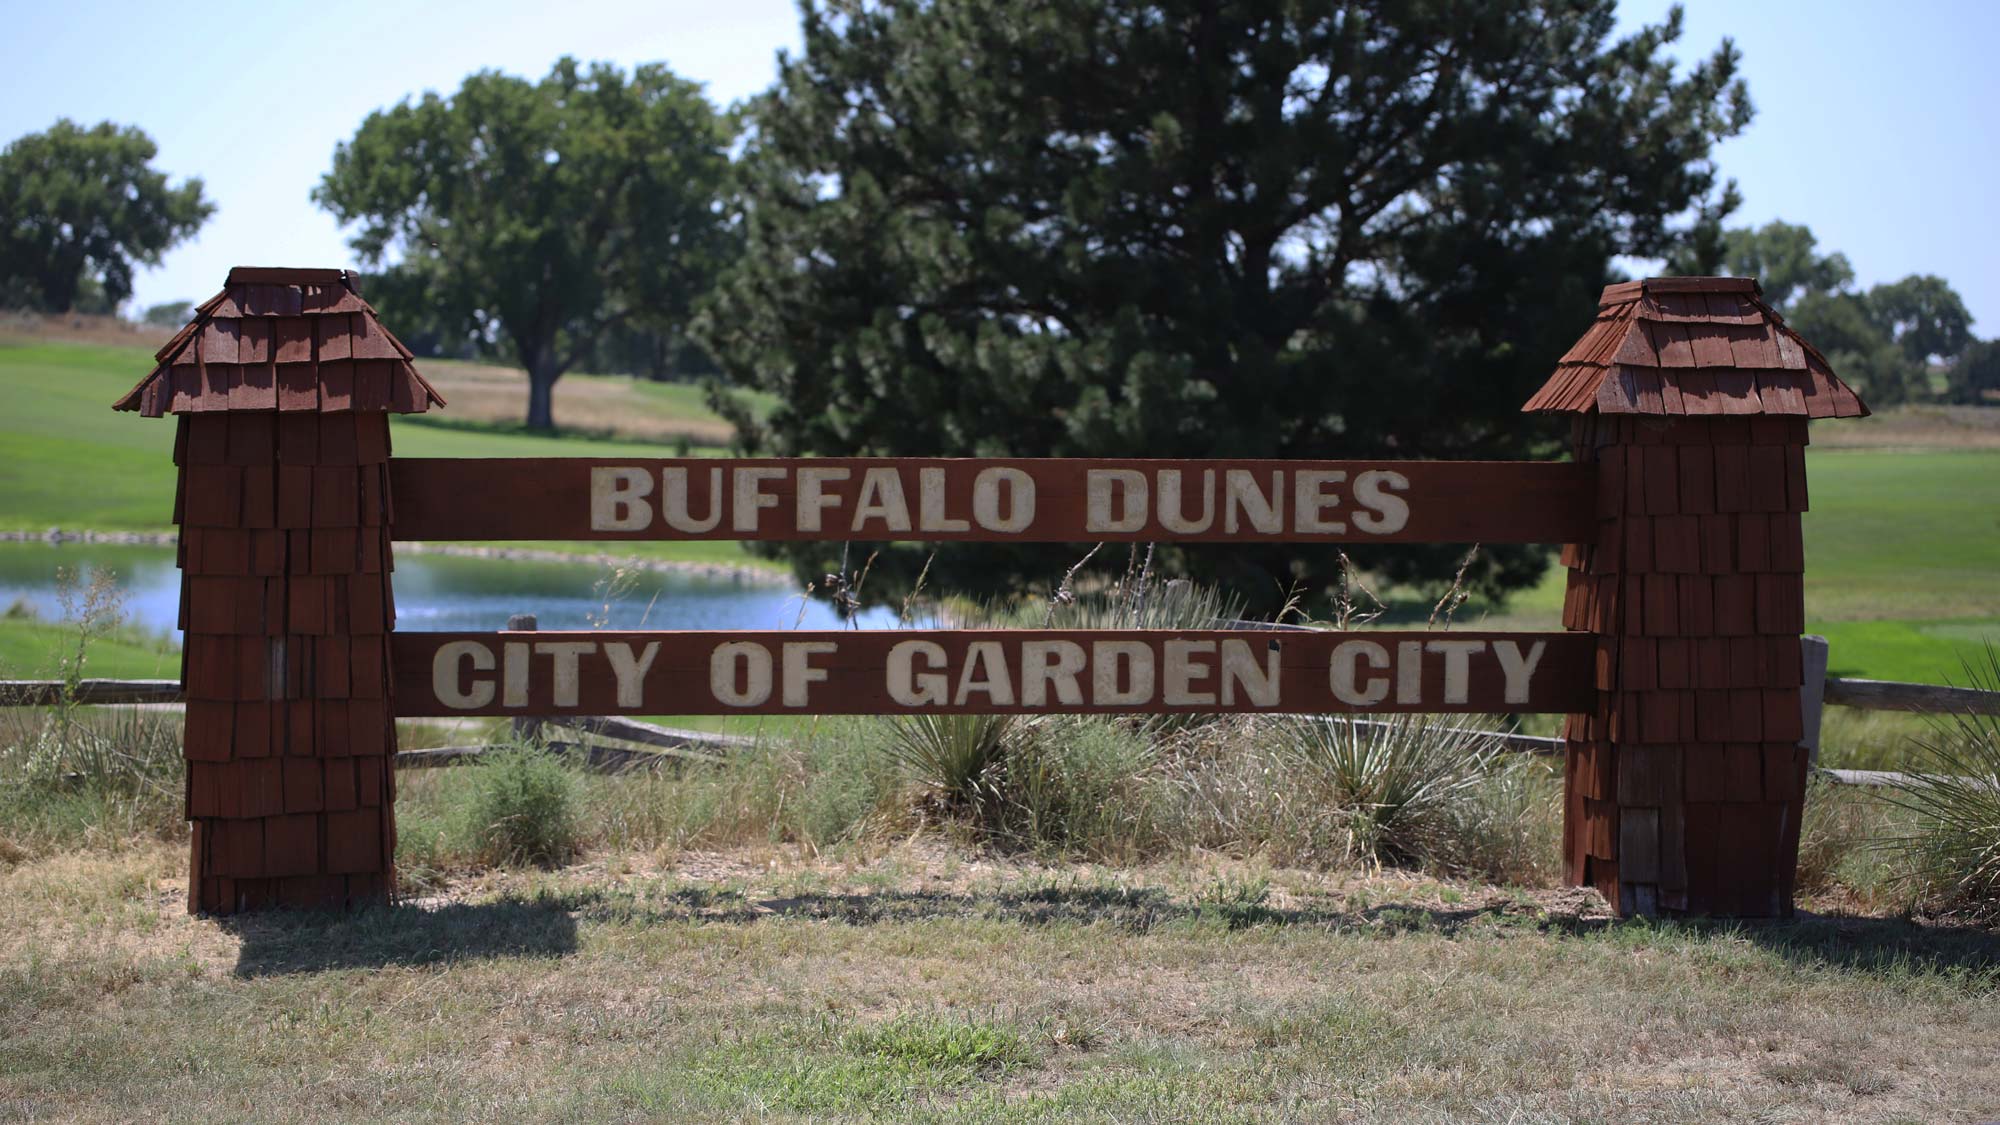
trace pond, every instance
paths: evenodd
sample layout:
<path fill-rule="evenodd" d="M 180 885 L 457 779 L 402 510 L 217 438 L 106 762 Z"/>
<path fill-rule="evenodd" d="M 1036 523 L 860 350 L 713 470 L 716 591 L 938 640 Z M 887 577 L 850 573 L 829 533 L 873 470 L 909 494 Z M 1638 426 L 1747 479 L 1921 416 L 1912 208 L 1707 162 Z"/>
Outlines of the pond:
<path fill-rule="evenodd" d="M 612 568 L 603 565 L 428 555 L 398 555 L 394 584 L 398 629 L 434 631 L 501 629 L 515 613 L 535 613 L 540 629 L 841 629 L 836 612 L 824 601 L 806 599 L 792 586 L 676 572 L 634 571 L 614 582 Z M 153 633 L 176 631 L 180 577 L 173 548 L 82 543 L 28 543 L 0 543 L 0 609 L 24 601 L 45 621 L 63 618 L 57 571 L 97 567 L 113 573 L 123 593 L 126 623 Z M 895 612 L 878 608 L 864 613 L 858 625 L 866 629 L 894 626 Z"/>

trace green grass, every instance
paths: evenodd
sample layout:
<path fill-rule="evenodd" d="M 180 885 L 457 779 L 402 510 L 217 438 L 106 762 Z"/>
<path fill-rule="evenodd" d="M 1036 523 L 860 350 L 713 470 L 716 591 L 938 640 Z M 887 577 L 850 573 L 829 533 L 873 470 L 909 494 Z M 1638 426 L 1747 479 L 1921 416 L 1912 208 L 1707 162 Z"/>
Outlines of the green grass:
<path fill-rule="evenodd" d="M 174 422 L 112 411 L 111 404 L 151 369 L 151 355 L 143 349 L 76 344 L 0 342 L 0 529 L 84 528 L 106 530 L 168 530 L 171 526 L 174 474 L 171 458 Z M 455 427 L 440 419 L 409 415 L 392 421 L 392 443 L 399 456 L 454 457 L 661 456 L 671 452 L 658 443 L 546 437 L 479 427 Z M 618 547 L 622 553 L 655 558 L 748 565 L 768 565 L 728 542 L 636 542 Z M 698 390 L 688 387 L 646 387 L 640 396 L 664 414 L 705 414 Z M 574 553 L 601 552 L 603 544 L 535 543 L 536 547 Z"/>
<path fill-rule="evenodd" d="M 1807 456 L 1811 510 L 1804 518 L 1809 618 L 1832 622 L 1892 619 L 1913 621 L 1980 620 L 1990 636 L 1992 619 L 2000 618 L 2000 452 L 1933 450 L 1920 452 L 1813 451 Z"/>
<path fill-rule="evenodd" d="M 87 649 L 83 674 L 89 678 L 140 679 L 178 679 L 180 672 L 180 657 L 177 647 L 164 637 L 148 637 L 138 631 L 128 629 L 92 639 Z M 46 678 L 56 676 L 63 656 L 75 650 L 75 631 L 71 627 L 29 619 L 0 617 L 0 678 Z"/>

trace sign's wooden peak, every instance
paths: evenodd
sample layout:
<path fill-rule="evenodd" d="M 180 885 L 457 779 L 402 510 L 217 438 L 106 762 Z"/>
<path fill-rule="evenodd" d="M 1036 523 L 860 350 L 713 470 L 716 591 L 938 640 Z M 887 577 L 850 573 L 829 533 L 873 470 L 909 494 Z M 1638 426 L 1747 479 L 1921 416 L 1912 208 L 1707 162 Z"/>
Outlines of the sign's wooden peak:
<path fill-rule="evenodd" d="M 1813 418 L 1866 416 L 1868 409 L 1834 373 L 1824 355 L 1801 337 L 1764 300 L 1756 279 L 1724 277 L 1649 278 L 1605 287 L 1595 323 L 1561 359 L 1553 376 L 1522 408 L 1528 412 L 1714 416 L 1781 415 Z"/>
<path fill-rule="evenodd" d="M 235 267 L 229 274 L 223 291 L 196 307 L 194 318 L 156 353 L 157 366 L 113 407 L 155 417 L 170 413 L 253 411 L 308 412 L 423 412 L 446 401 L 412 366 L 413 354 L 384 325 L 357 291 L 352 273 L 338 269 Z"/>

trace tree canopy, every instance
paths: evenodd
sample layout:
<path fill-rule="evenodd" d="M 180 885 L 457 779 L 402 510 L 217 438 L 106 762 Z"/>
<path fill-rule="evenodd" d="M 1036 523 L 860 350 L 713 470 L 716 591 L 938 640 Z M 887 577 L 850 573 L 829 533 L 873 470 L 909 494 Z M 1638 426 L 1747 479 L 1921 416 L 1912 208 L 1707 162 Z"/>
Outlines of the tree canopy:
<path fill-rule="evenodd" d="M 162 253 L 197 232 L 216 208 L 204 198 L 202 180 L 193 178 L 171 187 L 165 174 L 150 167 L 158 146 L 139 128 L 104 122 L 86 129 L 65 117 L 45 131 L 20 137 L 0 151 L 0 303 L 58 311 L 112 311 L 132 294 L 135 265 L 157 265 Z"/>
<path fill-rule="evenodd" d="M 744 445 L 785 454 L 1376 457 L 1518 457 L 1554 448 L 1518 408 L 1589 322 L 1615 256 L 1664 257 L 1735 204 L 1709 157 L 1713 143 L 1740 130 L 1752 113 L 1729 43 L 1679 72 L 1663 49 L 1680 35 L 1680 15 L 1617 39 L 1612 0 L 1443 0 L 1417 4 L 1092 0 L 997 5 L 980 0 L 807 0 L 801 54 L 782 59 L 777 87 L 753 106 L 738 180 L 748 246 L 696 328 L 734 382 L 776 392 L 783 401 L 764 426 L 741 419 Z M 1164 565 L 1233 585 L 1261 602 L 1295 579 L 1320 585 L 1335 572 L 1334 550 L 1291 547 L 1163 552 Z M 957 589 L 1003 589 L 1053 581 L 1076 552 L 1065 547 L 941 547 L 930 576 Z M 1461 549 L 1399 547 L 1366 560 L 1398 578 L 1448 578 Z M 1533 581 L 1543 556 L 1505 548 L 1486 552 L 1469 577 L 1490 589 Z M 886 550 L 876 567 L 913 571 L 930 548 Z M 807 575 L 833 561 L 821 545 L 786 547 Z"/>
<path fill-rule="evenodd" d="M 719 205 L 732 131 L 696 85 L 660 65 L 640 65 L 629 76 L 608 63 L 582 66 L 566 57 L 539 83 L 494 72 L 473 74 L 450 98 L 431 93 L 369 116 L 351 140 L 340 145 L 313 198 L 344 223 L 359 224 L 351 244 L 370 266 L 390 262 L 387 290 L 411 304 L 421 301 L 436 311 L 434 330 L 447 339 L 480 338 L 503 343 L 527 371 L 530 383 L 528 426 L 553 429 L 552 386 L 615 329 L 635 324 L 678 325 L 730 253 L 733 237 Z"/>
<path fill-rule="evenodd" d="M 1721 237 L 1722 265 L 1730 273 L 1758 277 L 1767 298 L 1808 341 L 1825 354 L 1836 371 L 1872 405 L 1880 407 L 1934 396 L 1931 374 L 1934 365 L 1955 369 L 1973 341 L 1971 316 L 1959 294 L 1944 280 L 1932 275 L 1914 275 L 1859 291 L 1854 284 L 1855 274 L 1846 257 L 1838 252 L 1820 254 L 1815 237 L 1807 226 L 1774 221 L 1760 227 L 1731 229 Z M 1946 375 L 1952 387 L 1964 382 Z"/>

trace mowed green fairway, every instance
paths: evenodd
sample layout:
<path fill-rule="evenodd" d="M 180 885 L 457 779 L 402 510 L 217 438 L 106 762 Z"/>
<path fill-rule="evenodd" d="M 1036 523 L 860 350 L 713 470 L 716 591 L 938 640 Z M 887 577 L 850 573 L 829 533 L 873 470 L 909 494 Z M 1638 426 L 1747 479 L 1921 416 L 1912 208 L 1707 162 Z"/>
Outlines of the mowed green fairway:
<path fill-rule="evenodd" d="M 1833 673 L 1926 682 L 1965 681 L 1964 663 L 1979 661 L 1986 645 L 2000 646 L 2000 452 L 1948 451 L 1818 451 L 1808 456 L 1811 509 L 1805 519 L 1809 631 L 1828 636 Z"/>
<path fill-rule="evenodd" d="M 1806 517 L 1808 629 L 1830 636 L 1836 674 L 1937 682 L 1963 678 L 1961 663 L 2000 639 L 2000 452 L 1989 449 L 1860 450 L 1820 448 L 1808 456 L 1813 510 Z M 172 423 L 113 412 L 109 405 L 149 369 L 150 357 L 144 349 L 57 343 L 0 343 L 0 529 L 90 528 L 166 530 L 173 486 Z M 659 443 L 550 438 L 447 426 L 425 419 L 398 419 L 393 433 L 397 454 L 429 456 L 660 456 L 667 452 Z M 1562 599 L 1559 573 L 1489 619 L 1497 628 L 1551 627 Z M 653 556 L 720 562 L 755 562 L 734 543 L 632 544 Z M 682 388 L 646 399 L 650 408 L 689 419 L 714 420 Z M 1826 424 L 1866 428 L 1871 419 Z"/>
<path fill-rule="evenodd" d="M 151 355 L 143 349 L 62 343 L 28 343 L 0 340 L 0 530 L 88 529 L 99 530 L 170 530 L 175 476 L 171 461 L 175 424 L 112 410 L 112 404 L 152 368 Z M 397 455 L 443 457 L 672 456 L 671 449 L 658 443 L 544 437 L 446 425 L 426 417 L 397 417 L 391 438 Z M 731 541 L 631 544 L 635 551 L 652 557 L 763 566 Z M 712 419 L 688 387 L 643 397 L 660 415 Z"/>

